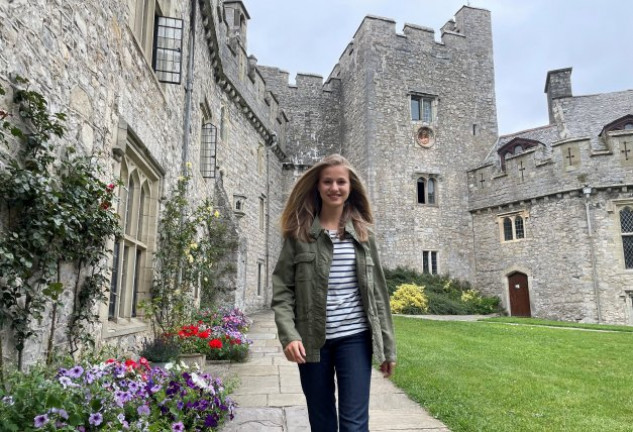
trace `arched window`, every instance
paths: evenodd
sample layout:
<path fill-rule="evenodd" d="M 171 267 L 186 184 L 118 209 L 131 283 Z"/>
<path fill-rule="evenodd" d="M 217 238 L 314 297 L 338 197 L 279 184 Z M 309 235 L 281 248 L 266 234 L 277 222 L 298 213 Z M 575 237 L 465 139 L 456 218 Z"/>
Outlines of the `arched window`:
<path fill-rule="evenodd" d="M 417 203 L 422 204 L 435 205 L 437 196 L 437 180 L 430 176 L 423 175 L 417 178 Z"/>
<path fill-rule="evenodd" d="M 523 152 L 523 147 L 520 145 L 518 145 L 514 147 L 514 154 L 517 155 L 522 154 Z"/>
<path fill-rule="evenodd" d="M 159 168 L 146 156 L 146 147 L 128 137 L 126 152 L 121 162 L 120 177 L 122 185 L 119 189 L 118 207 L 117 211 L 124 227 L 124 234 L 115 240 L 113 251 L 108 310 L 108 319 L 119 324 L 128 322 L 127 320 L 137 316 L 137 305 L 147 297 L 152 279 L 151 257 L 156 248 L 156 238 L 159 186 L 161 175 Z"/>
<path fill-rule="evenodd" d="M 516 216 L 514 223 L 515 225 L 515 237 L 516 239 L 520 239 L 524 238 L 524 233 L 523 218 L 520 216 Z"/>
<path fill-rule="evenodd" d="M 498 215 L 498 221 L 500 232 L 500 240 L 504 242 L 522 240 L 526 239 L 526 226 L 525 226 L 527 215 L 528 214 L 524 211 L 515 213 L 502 215 Z"/>
<path fill-rule="evenodd" d="M 431 178 L 429 178 L 427 182 L 427 198 L 428 204 L 434 204 L 435 202 L 435 180 Z"/>
<path fill-rule="evenodd" d="M 628 206 L 619 211 L 620 220 L 620 224 L 622 240 L 624 261 L 626 269 L 633 269 L 633 209 Z"/>
<path fill-rule="evenodd" d="M 503 221 L 504 236 L 504 240 L 506 241 L 513 240 L 513 226 L 511 218 L 507 217 L 505 217 Z"/>
<path fill-rule="evenodd" d="M 200 170 L 203 177 L 208 178 L 215 178 L 216 154 L 217 128 L 211 122 L 207 122 L 202 125 L 200 156 Z"/>
<path fill-rule="evenodd" d="M 417 202 L 420 204 L 425 204 L 426 202 L 426 181 L 423 177 L 419 177 L 417 181 Z"/>

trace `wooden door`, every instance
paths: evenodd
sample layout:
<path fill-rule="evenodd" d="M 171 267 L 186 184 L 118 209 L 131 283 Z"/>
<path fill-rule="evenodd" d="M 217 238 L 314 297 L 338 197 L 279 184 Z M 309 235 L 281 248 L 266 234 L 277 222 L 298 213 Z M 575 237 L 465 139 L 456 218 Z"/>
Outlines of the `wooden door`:
<path fill-rule="evenodd" d="M 510 311 L 511 316 L 522 317 L 531 317 L 531 313 L 528 283 L 528 278 L 526 274 L 518 272 L 514 272 L 508 276 Z"/>

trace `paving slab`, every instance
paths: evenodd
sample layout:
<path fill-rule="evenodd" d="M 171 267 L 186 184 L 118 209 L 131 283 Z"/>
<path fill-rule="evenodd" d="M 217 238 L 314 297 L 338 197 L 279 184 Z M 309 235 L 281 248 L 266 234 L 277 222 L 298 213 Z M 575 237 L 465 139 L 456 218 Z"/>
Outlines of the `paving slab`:
<path fill-rule="evenodd" d="M 207 365 L 207 370 L 211 368 L 213 374 L 227 377 L 238 382 L 231 397 L 238 403 L 235 419 L 224 426 L 221 432 L 310 432 L 306 403 L 301 389 L 297 365 L 286 360 L 278 340 L 272 311 L 268 310 L 252 314 L 253 323 L 248 334 L 253 343 L 250 348 L 248 362 L 228 365 Z M 372 371 L 370 409 L 370 431 L 375 432 L 451 432 L 444 424 L 430 415 L 421 407 L 410 399 L 388 379 L 384 379 L 379 371 Z"/>

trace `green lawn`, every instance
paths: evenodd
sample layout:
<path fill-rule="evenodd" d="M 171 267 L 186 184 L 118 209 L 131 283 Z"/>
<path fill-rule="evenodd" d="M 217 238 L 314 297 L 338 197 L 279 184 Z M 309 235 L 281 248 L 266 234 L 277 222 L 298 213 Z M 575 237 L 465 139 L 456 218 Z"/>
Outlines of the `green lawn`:
<path fill-rule="evenodd" d="M 480 321 L 487 322 L 498 322 L 514 324 L 551 326 L 558 327 L 577 328 L 594 330 L 611 331 L 633 332 L 633 326 L 599 324 L 589 324 L 572 322 L 548 320 L 543 319 L 531 318 L 503 317 L 495 317 L 491 318 L 485 318 Z"/>
<path fill-rule="evenodd" d="M 398 352 L 398 365 L 393 381 L 454 432 L 463 431 L 529 431 L 612 432 L 633 430 L 633 334 L 624 332 L 593 332 L 535 326 L 510 325 L 485 322 L 452 322 L 394 317 Z"/>

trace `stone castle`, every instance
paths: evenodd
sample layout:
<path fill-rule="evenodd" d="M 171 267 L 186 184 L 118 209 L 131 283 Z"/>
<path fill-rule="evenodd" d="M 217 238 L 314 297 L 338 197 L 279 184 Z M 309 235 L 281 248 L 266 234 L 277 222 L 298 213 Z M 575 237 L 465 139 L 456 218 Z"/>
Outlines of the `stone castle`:
<path fill-rule="evenodd" d="M 239 239 L 231 302 L 249 311 L 269 306 L 271 293 L 270 276 L 282 243 L 276 223 L 291 185 L 304 170 L 326 154 L 340 152 L 355 165 L 367 183 L 377 222 L 375 227 L 385 268 L 404 266 L 466 280 L 486 294 L 499 296 L 510 315 L 633 325 L 633 90 L 588 96 L 572 95 L 571 69 L 549 71 L 545 86 L 550 124 L 504 136 L 498 136 L 495 97 L 491 12 L 465 5 L 442 27 L 439 43 L 433 29 L 409 24 L 398 34 L 393 20 L 367 15 L 327 79 L 311 74 L 297 74 L 296 85 L 289 85 L 288 73 L 274 67 L 258 65 L 256 57 L 248 52 L 248 11 L 242 1 L 200 0 L 108 0 L 100 2 L 14 0 L 0 4 L 0 82 L 8 89 L 12 75 L 23 75 L 51 101 L 52 110 L 67 112 L 72 143 L 88 154 L 102 154 L 108 173 L 128 186 L 118 192 L 143 220 L 143 232 L 129 231 L 119 246 L 136 253 L 113 254 L 110 302 L 101 306 L 100 342 L 136 346 L 150 328 L 132 305 L 148 296 L 161 205 L 188 161 L 193 164 L 194 201 L 211 196 L 230 221 Z M 145 201 L 126 200 L 129 190 L 144 192 Z M 41 347 L 33 343 L 31 357 L 41 356 Z M 9 93 L 0 105 L 11 108 Z M 128 268 L 138 269 L 136 284 Z"/>

